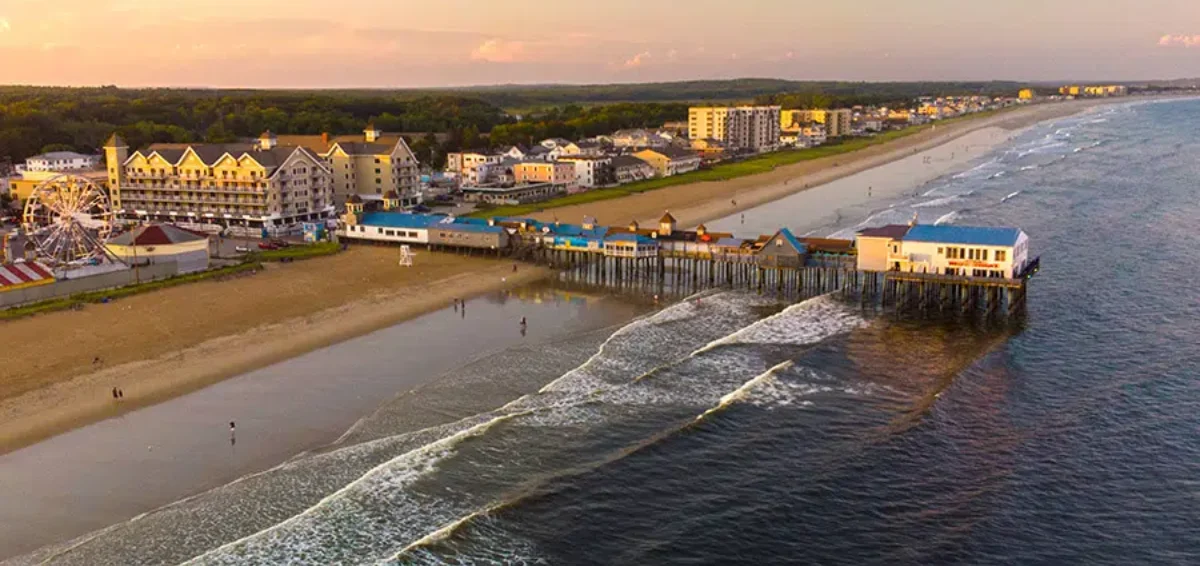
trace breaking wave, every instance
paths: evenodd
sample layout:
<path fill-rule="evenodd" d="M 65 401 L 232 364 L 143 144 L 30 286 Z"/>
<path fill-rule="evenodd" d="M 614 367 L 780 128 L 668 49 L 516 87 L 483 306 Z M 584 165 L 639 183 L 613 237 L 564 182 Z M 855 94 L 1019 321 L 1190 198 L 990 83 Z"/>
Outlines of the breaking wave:
<path fill-rule="evenodd" d="M 382 462 L 304 510 L 269 527 L 218 546 L 191 559 L 186 564 L 303 563 L 370 562 L 396 560 L 420 548 L 436 545 L 473 521 L 513 502 L 505 493 L 537 476 L 544 480 L 591 463 L 599 465 L 595 450 L 583 451 L 578 446 L 607 445 L 639 446 L 679 431 L 680 423 L 709 419 L 761 387 L 775 387 L 779 373 L 793 366 L 792 358 L 770 360 L 766 352 L 797 351 L 867 324 L 854 310 L 827 295 L 792 305 L 764 318 L 760 313 L 769 301 L 753 295 L 724 292 L 678 303 L 626 325 L 610 335 L 590 358 L 541 389 L 492 411 L 404 437 L 428 437 L 426 441 Z M 336 462 L 338 453 L 365 450 L 397 440 L 386 438 L 320 455 Z M 452 488 L 466 481 L 481 482 L 471 489 Z"/>

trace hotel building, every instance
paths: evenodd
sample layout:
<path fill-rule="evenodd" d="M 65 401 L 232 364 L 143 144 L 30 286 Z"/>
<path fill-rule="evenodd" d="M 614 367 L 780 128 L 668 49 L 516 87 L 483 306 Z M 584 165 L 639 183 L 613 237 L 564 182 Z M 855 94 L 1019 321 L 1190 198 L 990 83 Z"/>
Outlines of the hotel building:
<path fill-rule="evenodd" d="M 730 149 L 760 152 L 772 151 L 778 148 L 780 131 L 779 124 L 780 106 L 741 106 L 739 107 L 693 107 L 689 108 L 688 133 L 691 140 L 712 139 L 722 142 Z"/>
<path fill-rule="evenodd" d="M 419 204 L 419 162 L 401 135 L 385 133 L 368 124 L 362 135 L 290 135 L 276 136 L 266 131 L 259 140 L 260 148 L 271 149 L 277 146 L 288 147 L 303 147 L 323 159 L 330 169 L 333 177 L 333 205 L 339 209 L 343 208 L 349 197 L 356 194 L 375 201 L 392 190 L 400 196 L 402 208 Z"/>
<path fill-rule="evenodd" d="M 131 153 L 125 141 L 115 133 L 105 145 L 109 191 L 114 208 L 125 220 L 169 222 L 205 228 L 232 228 L 250 234 L 289 228 L 297 223 L 331 218 L 335 210 L 333 198 L 333 174 L 327 162 L 307 148 L 294 146 L 263 147 L 259 144 L 154 144 Z"/>

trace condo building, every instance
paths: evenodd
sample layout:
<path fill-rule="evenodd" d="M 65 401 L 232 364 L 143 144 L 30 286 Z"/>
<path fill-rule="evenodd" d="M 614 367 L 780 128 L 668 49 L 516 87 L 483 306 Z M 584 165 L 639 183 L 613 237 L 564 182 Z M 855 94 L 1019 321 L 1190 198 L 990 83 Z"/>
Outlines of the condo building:
<path fill-rule="evenodd" d="M 780 123 L 782 131 L 793 133 L 801 132 L 807 124 L 819 124 L 824 127 L 826 137 L 832 138 L 850 135 L 852 127 L 852 111 L 848 109 L 839 109 L 833 110 L 818 109 L 814 110 L 783 110 L 780 114 Z"/>
<path fill-rule="evenodd" d="M 779 124 L 780 106 L 740 106 L 738 107 L 693 107 L 689 109 L 688 131 L 690 140 L 712 139 L 722 142 L 729 148 L 735 150 L 761 152 L 772 151 L 778 148 L 780 131 Z"/>

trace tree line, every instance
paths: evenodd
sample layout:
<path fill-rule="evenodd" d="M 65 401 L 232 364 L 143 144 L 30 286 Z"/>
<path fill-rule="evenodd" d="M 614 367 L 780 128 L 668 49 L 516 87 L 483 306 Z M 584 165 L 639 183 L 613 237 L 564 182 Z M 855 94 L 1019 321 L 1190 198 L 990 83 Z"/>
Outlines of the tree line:
<path fill-rule="evenodd" d="M 267 129 L 280 134 L 348 134 L 361 132 L 367 122 L 373 121 L 381 130 L 405 132 L 443 132 L 473 128 L 484 131 L 513 119 L 500 108 L 477 98 L 448 94 L 434 96 L 387 93 L 197 90 L 155 89 L 0 87 L 0 161 L 7 157 L 16 163 L 41 152 L 59 150 L 95 152 L 115 130 L 134 148 L 157 142 L 201 142 L 224 143 L 257 136 Z"/>
<path fill-rule="evenodd" d="M 1022 85 L 1008 82 L 904 83 L 807 82 L 770 79 L 741 79 L 725 81 L 697 81 L 619 85 L 557 86 L 506 86 L 457 89 L 281 91 L 277 90 L 143 89 L 0 86 L 0 164 L 7 158 L 16 164 L 35 154 L 60 150 L 94 153 L 113 131 L 120 133 L 133 148 L 157 142 L 228 142 L 256 136 L 267 129 L 280 134 L 357 134 L 371 120 L 382 131 L 411 133 L 410 144 L 421 161 L 440 168 L 447 152 L 484 146 L 528 145 L 549 137 L 575 139 L 609 133 L 624 128 L 655 128 L 668 121 L 686 120 L 689 102 L 778 104 L 787 108 L 818 108 L 901 103 L 923 95 L 1014 95 Z"/>

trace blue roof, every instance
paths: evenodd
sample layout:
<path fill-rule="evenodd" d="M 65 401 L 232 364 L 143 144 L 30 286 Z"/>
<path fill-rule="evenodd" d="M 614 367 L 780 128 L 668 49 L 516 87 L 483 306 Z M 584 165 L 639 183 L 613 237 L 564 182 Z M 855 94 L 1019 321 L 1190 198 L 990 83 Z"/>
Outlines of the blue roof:
<path fill-rule="evenodd" d="M 970 245 L 1003 246 L 1014 246 L 1021 233 L 1021 229 L 1008 227 L 981 227 L 942 225 L 918 225 L 911 228 L 901 240 L 906 241 L 943 243 Z"/>
<path fill-rule="evenodd" d="M 567 224 L 562 224 L 556 225 L 550 224 L 549 226 L 551 233 L 563 236 L 576 236 L 597 239 L 603 238 L 608 231 L 608 227 L 601 226 L 589 229 L 585 229 L 581 225 Z"/>
<path fill-rule="evenodd" d="M 807 253 L 807 246 L 798 240 L 788 228 L 782 228 L 779 233 L 782 236 L 797 250 L 802 253 Z"/>
<path fill-rule="evenodd" d="M 496 233 L 504 231 L 503 227 L 477 223 L 473 220 L 436 215 L 428 215 L 392 212 L 369 212 L 364 214 L 360 222 L 364 225 L 395 228 L 422 229 L 428 229 L 433 228 L 469 232 L 479 232 Z"/>
<path fill-rule="evenodd" d="M 606 238 L 607 241 L 612 241 L 627 242 L 631 241 L 640 244 L 646 243 L 647 244 L 656 244 L 658 240 L 645 236 L 632 233 L 619 233 Z"/>

